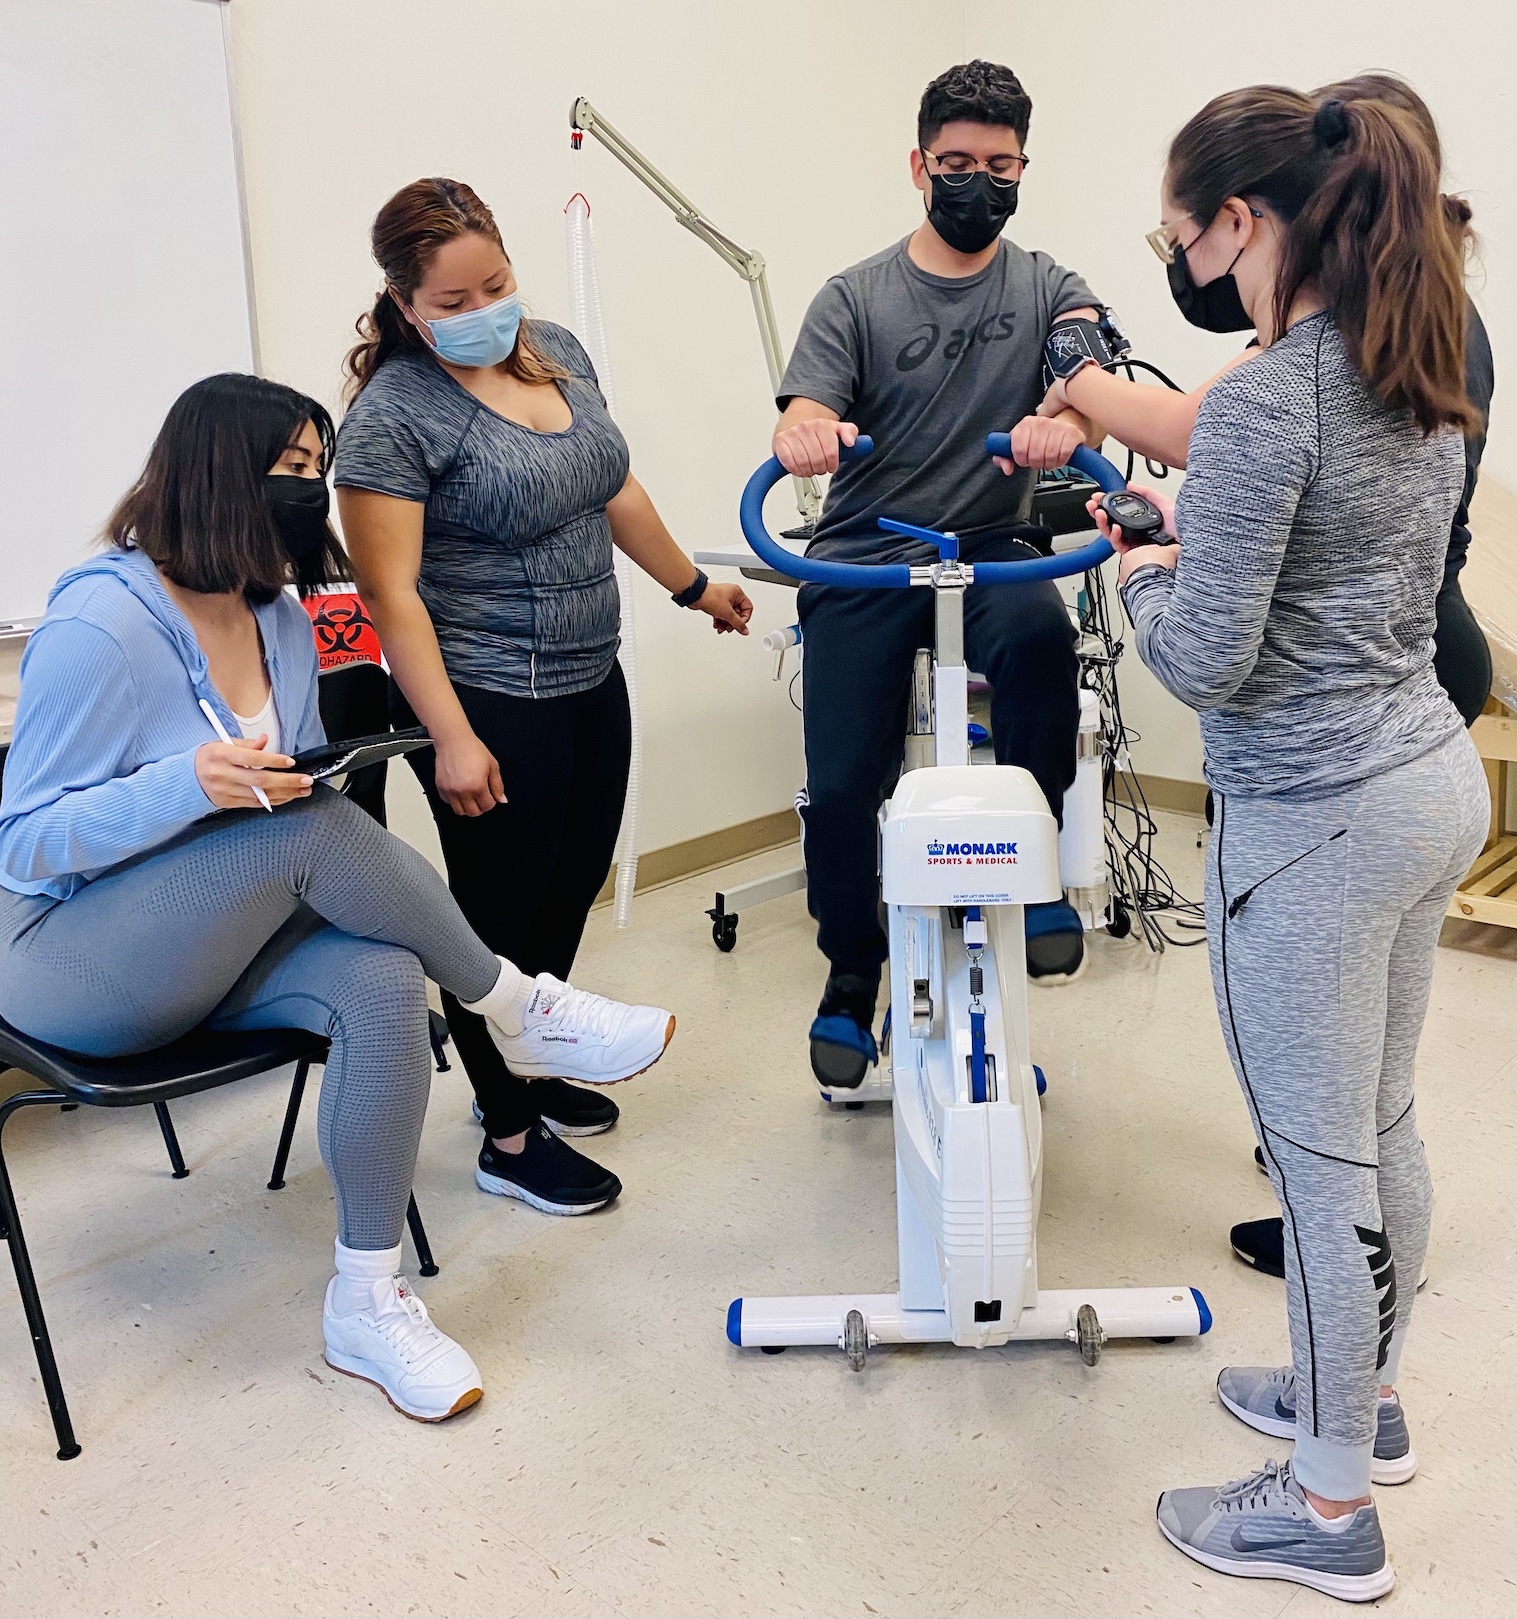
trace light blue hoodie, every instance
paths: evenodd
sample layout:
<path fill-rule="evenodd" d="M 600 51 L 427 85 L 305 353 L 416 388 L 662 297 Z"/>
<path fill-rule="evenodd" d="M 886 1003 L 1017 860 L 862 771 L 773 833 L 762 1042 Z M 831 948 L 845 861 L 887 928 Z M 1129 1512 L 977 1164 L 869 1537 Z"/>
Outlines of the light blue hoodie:
<path fill-rule="evenodd" d="M 217 735 L 197 703 L 204 697 L 234 738 L 241 730 L 226 701 L 211 682 L 207 661 L 189 623 L 167 593 L 152 562 L 142 552 L 110 550 L 63 574 L 53 588 L 44 621 L 30 639 L 21 663 L 19 702 L 0 800 L 0 886 L 16 893 L 65 899 L 106 870 L 165 842 L 215 811 L 195 775 L 195 752 Z M 272 603 L 254 607 L 286 754 L 320 746 L 325 742 L 317 701 L 317 660 L 310 620 L 297 600 L 286 592 Z"/>

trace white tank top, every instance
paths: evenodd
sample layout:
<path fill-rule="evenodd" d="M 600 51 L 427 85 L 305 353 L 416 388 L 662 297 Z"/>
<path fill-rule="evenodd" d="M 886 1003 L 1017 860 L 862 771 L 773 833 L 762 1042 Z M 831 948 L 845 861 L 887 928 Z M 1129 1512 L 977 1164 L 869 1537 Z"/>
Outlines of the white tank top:
<path fill-rule="evenodd" d="M 257 713 L 250 717 L 241 715 L 234 710 L 233 715 L 244 738 L 251 738 L 266 733 L 268 737 L 267 751 L 271 753 L 281 753 L 281 738 L 280 727 L 271 686 L 268 697 Z"/>

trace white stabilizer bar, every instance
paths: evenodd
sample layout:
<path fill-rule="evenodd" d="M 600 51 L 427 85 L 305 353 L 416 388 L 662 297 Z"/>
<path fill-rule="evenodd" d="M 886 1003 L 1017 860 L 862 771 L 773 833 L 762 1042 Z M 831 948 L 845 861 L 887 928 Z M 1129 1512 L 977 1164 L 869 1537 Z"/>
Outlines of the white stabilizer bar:
<path fill-rule="evenodd" d="M 858 1310 L 865 1320 L 870 1346 L 953 1341 L 945 1311 L 902 1309 L 898 1294 L 739 1299 L 729 1308 L 728 1339 L 741 1347 L 842 1346 L 845 1321 L 850 1311 Z M 1082 1304 L 1094 1307 L 1106 1337 L 1183 1337 L 1199 1335 L 1211 1325 L 1193 1289 L 1182 1287 L 1041 1291 L 1036 1304 L 1024 1308 L 1014 1324 L 985 1323 L 985 1348 L 1015 1341 L 1076 1340 L 1076 1316 Z"/>

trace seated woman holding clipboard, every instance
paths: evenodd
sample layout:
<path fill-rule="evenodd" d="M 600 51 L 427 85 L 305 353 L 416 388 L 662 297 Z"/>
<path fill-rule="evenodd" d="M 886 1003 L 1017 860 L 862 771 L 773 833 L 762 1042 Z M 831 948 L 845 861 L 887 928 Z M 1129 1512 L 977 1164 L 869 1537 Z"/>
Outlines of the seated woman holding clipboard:
<path fill-rule="evenodd" d="M 656 1063 L 675 1028 L 669 1012 L 602 1000 L 544 975 L 531 980 L 480 942 L 428 861 L 298 764 L 324 748 L 310 620 L 286 586 L 312 591 L 345 569 L 326 516 L 332 421 L 316 401 L 254 376 L 221 375 L 196 383 L 172 407 L 139 480 L 111 516 L 104 553 L 62 575 L 22 661 L 20 699 L 0 804 L 0 1015 L 34 1038 L 97 1057 L 154 1049 L 204 1022 L 221 1029 L 300 1027 L 331 1038 L 319 1110 L 319 1146 L 335 1186 L 339 1232 L 324 1312 L 326 1359 L 335 1368 L 377 1384 L 406 1416 L 441 1421 L 480 1399 L 481 1377 L 469 1354 L 435 1327 L 396 1267 L 430 1080 L 426 976 L 481 1014 L 512 1071 L 609 1085 Z"/>

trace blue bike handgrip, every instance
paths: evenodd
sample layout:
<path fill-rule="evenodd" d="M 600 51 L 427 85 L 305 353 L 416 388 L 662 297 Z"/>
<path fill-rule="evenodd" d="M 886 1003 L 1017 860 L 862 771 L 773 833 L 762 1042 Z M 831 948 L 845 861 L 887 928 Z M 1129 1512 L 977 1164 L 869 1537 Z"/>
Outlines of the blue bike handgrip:
<path fill-rule="evenodd" d="M 989 583 L 1029 582 L 1068 576 L 1098 567 L 1115 553 L 1109 541 L 1101 538 L 1078 550 L 1022 562 L 988 562 L 975 564 L 975 581 Z M 1072 453 L 1068 466 L 1096 483 L 1104 492 L 1118 492 L 1126 487 L 1125 479 L 1111 462 L 1094 450 L 1082 445 Z M 1007 458 L 1011 457 L 1011 435 L 1007 433 L 990 433 L 984 443 L 988 454 Z"/>
<path fill-rule="evenodd" d="M 1076 448 L 1070 458 L 1068 465 L 1094 482 L 1105 492 L 1118 492 L 1126 487 L 1125 480 L 1112 463 L 1097 452 L 1083 445 Z M 1011 459 L 1011 435 L 1007 433 L 990 433 L 985 442 L 988 455 Z"/>
<path fill-rule="evenodd" d="M 788 577 L 807 582 L 857 588 L 906 588 L 910 586 L 910 567 L 906 564 L 863 565 L 807 558 L 777 543 L 764 526 L 763 505 L 767 492 L 787 475 L 777 458 L 771 457 L 749 478 L 740 503 L 740 523 L 750 547 L 770 567 Z M 862 434 L 852 446 L 840 446 L 839 462 L 852 461 L 872 453 L 873 441 Z"/>

